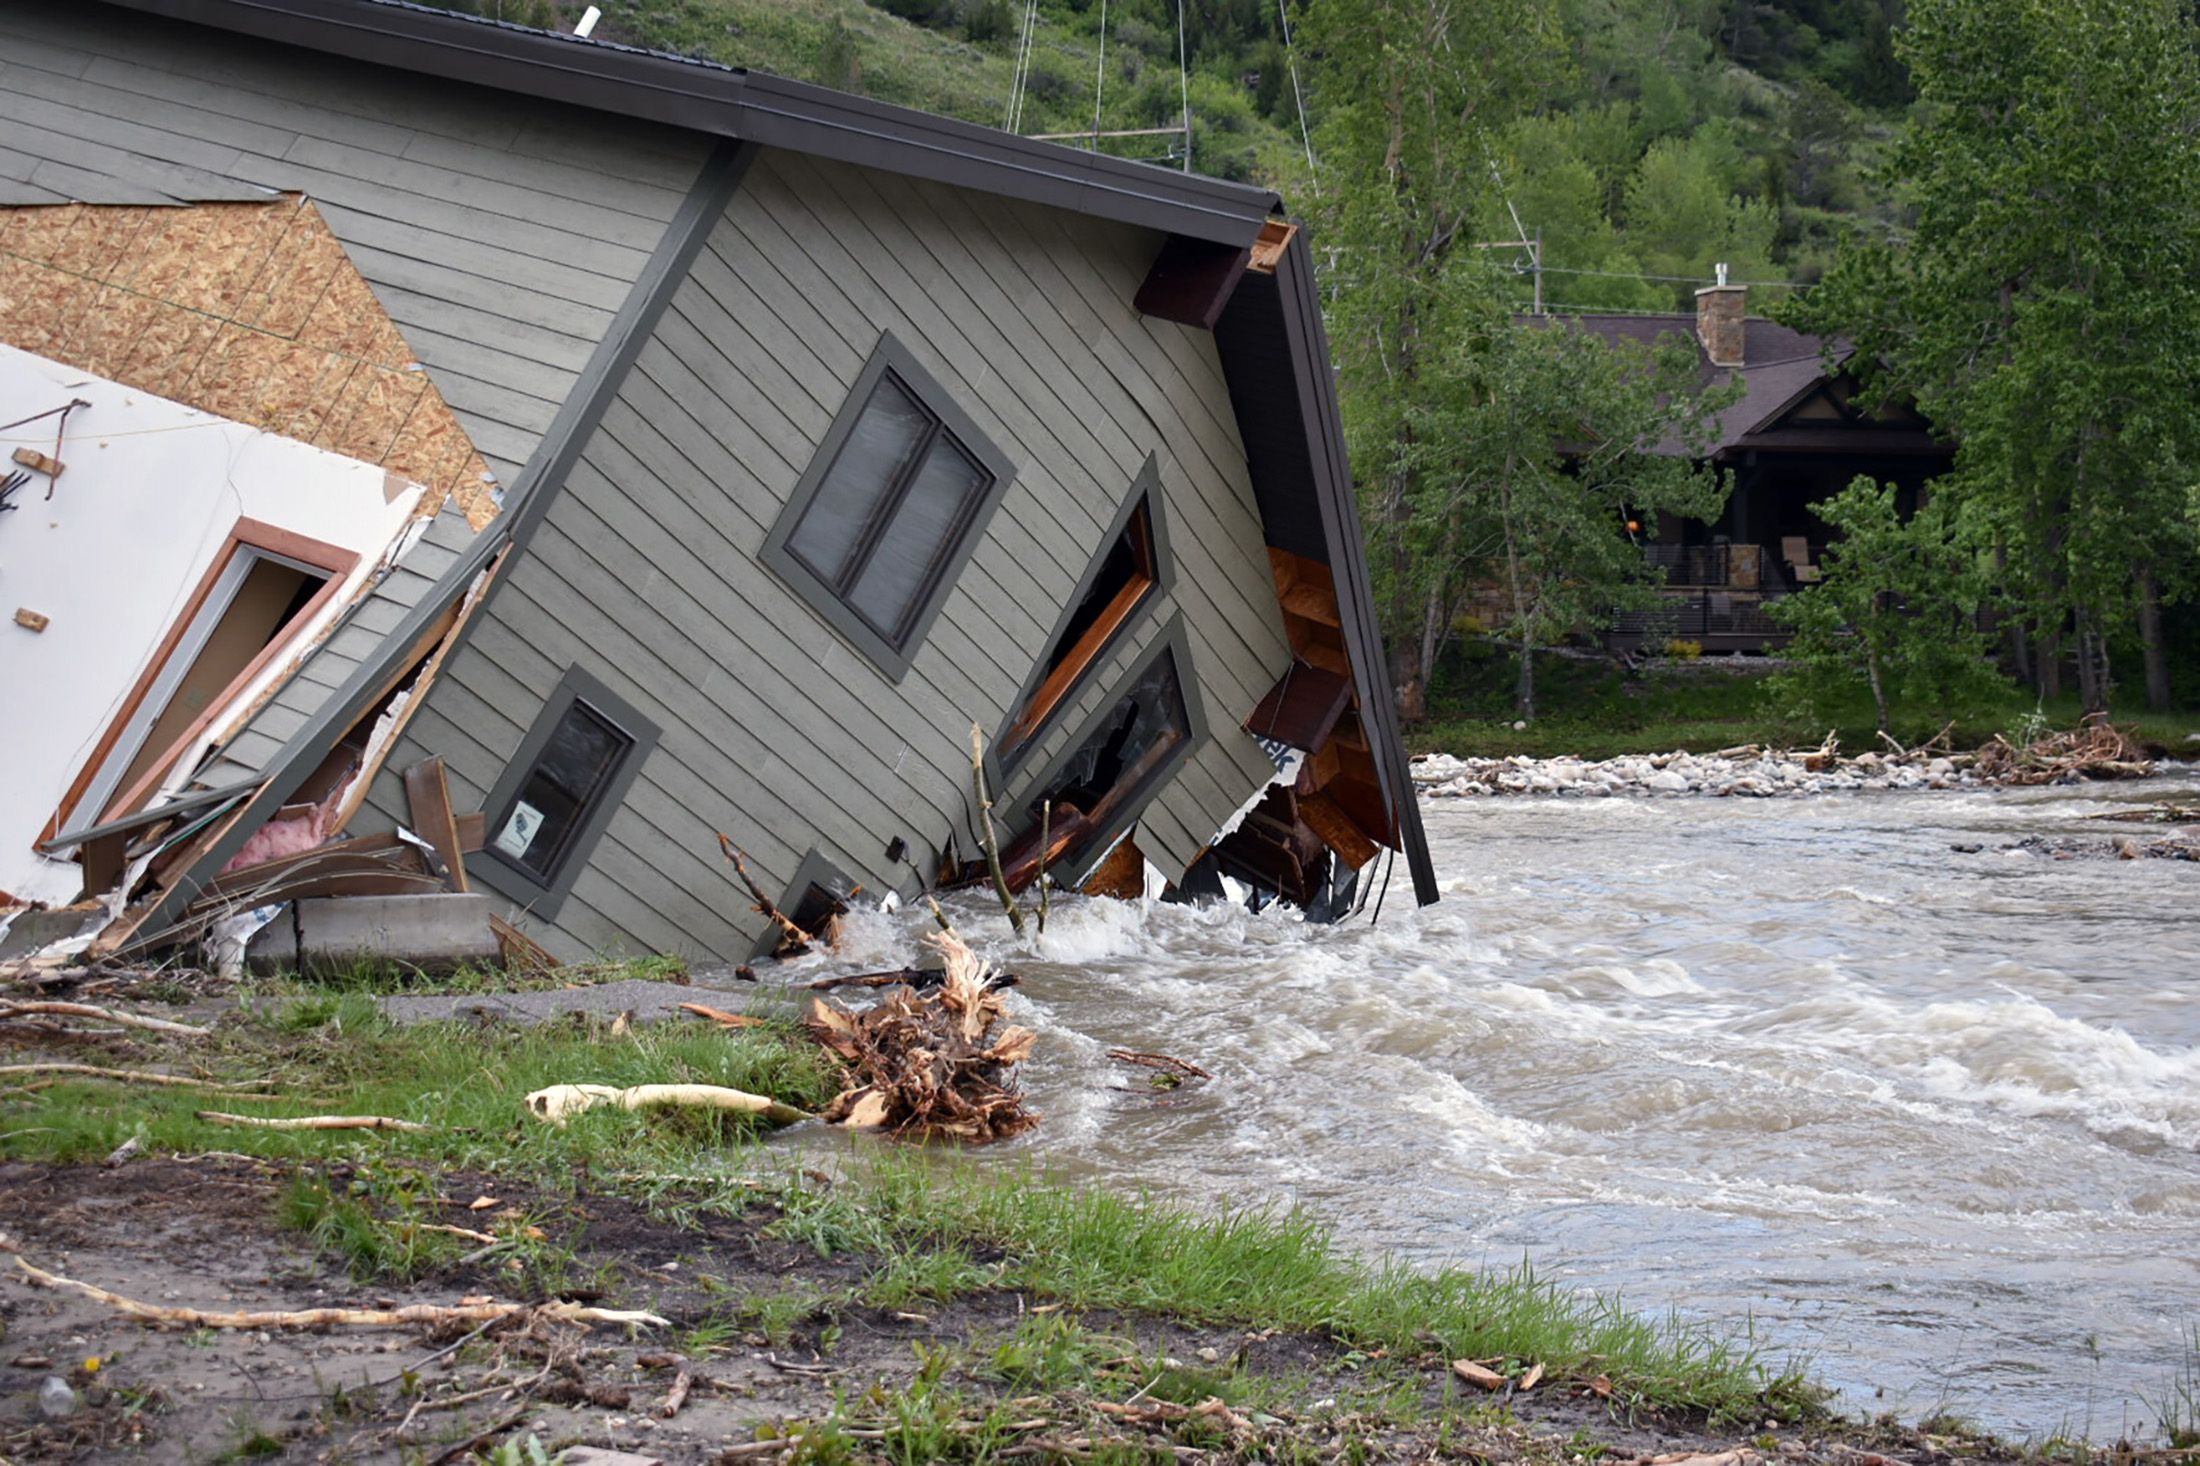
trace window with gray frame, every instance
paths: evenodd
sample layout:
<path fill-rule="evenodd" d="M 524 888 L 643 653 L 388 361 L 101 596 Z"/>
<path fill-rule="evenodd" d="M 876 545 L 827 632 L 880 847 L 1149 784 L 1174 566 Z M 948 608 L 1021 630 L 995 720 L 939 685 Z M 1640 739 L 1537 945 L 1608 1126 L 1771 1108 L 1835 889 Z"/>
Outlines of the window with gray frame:
<path fill-rule="evenodd" d="M 586 857 L 659 735 L 657 727 L 593 676 L 576 667 L 570 668 L 537 717 L 486 803 L 490 816 L 485 853 L 497 863 L 496 883 L 529 900 L 538 914 L 550 915 L 586 862 Z"/>
<path fill-rule="evenodd" d="M 763 558 L 854 644 L 896 679 L 903 674 L 1012 473 L 1006 459 L 891 334 L 884 336 L 764 546 Z"/>

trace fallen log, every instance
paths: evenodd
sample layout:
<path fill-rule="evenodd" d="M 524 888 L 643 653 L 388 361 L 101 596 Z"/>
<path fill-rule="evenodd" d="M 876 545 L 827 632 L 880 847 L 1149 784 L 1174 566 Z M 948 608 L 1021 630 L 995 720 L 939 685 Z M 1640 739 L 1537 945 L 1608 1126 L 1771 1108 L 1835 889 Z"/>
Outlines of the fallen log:
<path fill-rule="evenodd" d="M 147 1304 L 89 1284 L 47 1272 L 18 1255 L 15 1262 L 29 1283 L 59 1291 L 71 1291 L 107 1305 L 128 1316 L 151 1322 L 217 1329 L 307 1328 L 325 1326 L 387 1327 L 421 1324 L 480 1323 L 528 1312 L 559 1321 L 668 1327 L 670 1321 L 647 1312 L 603 1309 L 557 1301 L 535 1304 L 501 1303 L 445 1305 L 412 1305 L 391 1309 L 326 1308 L 267 1311 L 215 1311 Z"/>
<path fill-rule="evenodd" d="M 813 1118 L 809 1113 L 769 1098 L 726 1087 L 696 1084 L 663 1084 L 634 1086 L 623 1089 L 607 1085 L 582 1083 L 550 1086 L 529 1094 L 525 1101 L 531 1113 L 545 1122 L 562 1126 L 569 1117 L 607 1103 L 632 1111 L 662 1105 L 673 1105 L 720 1109 L 755 1115 L 772 1124 L 785 1125 Z"/>

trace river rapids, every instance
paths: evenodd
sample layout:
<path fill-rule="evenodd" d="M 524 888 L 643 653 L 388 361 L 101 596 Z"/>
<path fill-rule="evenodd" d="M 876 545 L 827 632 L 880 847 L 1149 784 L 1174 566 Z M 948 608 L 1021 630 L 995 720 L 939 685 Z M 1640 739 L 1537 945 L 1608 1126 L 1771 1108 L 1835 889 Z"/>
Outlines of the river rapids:
<path fill-rule="evenodd" d="M 1037 1158 L 1068 1176 L 1211 1206 L 1274 1200 L 1316 1213 L 1349 1245 L 1430 1263 L 1519 1264 L 1652 1312 L 1752 1335 L 1775 1359 L 1793 1352 L 1856 1413 L 1949 1411 L 2018 1439 L 2143 1437 L 2190 1376 L 2200 1281 L 2200 864 L 2167 860 L 2061 859 L 2011 848 L 2024 837 L 2155 833 L 2088 817 L 2158 799 L 2200 804 L 2200 777 L 2188 772 L 2130 784 L 2043 789 L 1844 793 L 1785 799 L 1498 797 L 1424 804 L 1444 899 L 1416 911 L 1400 872 L 1376 920 L 1314 928 L 1283 912 L 1116 902 L 1065 903 L 1042 938 L 1018 945 L 998 915 L 962 908 L 965 934 L 1024 979 L 1015 1011 L 1042 1034 L 1025 1082 L 1044 1123 L 989 1159 Z M 833 969 L 912 958 L 928 915 L 859 918 Z M 1169 1053 L 1213 1072 L 1213 1084 L 1156 1100 L 1106 1049 Z"/>

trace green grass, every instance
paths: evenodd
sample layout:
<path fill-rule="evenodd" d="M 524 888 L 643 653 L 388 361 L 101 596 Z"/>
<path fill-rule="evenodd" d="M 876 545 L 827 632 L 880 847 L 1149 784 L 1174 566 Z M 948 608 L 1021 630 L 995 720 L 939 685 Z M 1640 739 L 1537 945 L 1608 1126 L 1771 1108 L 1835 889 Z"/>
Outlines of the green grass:
<path fill-rule="evenodd" d="M 1537 658 L 1538 718 L 1516 730 L 1512 697 L 1517 664 L 1509 653 L 1482 642 L 1449 653 L 1431 690 L 1431 718 L 1406 730 L 1409 750 L 1477 757 L 1573 755 L 1588 759 L 1683 750 L 1700 753 L 1749 744 L 1778 748 L 1816 748 L 1830 731 L 1846 753 L 1883 748 L 1866 693 L 1813 721 L 1782 713 L 1766 683 L 1772 665 L 1752 658 L 1663 665 L 1631 673 L 1612 660 L 1543 655 Z M 1998 704 L 1947 714 L 1937 711 L 1899 713 L 1894 735 L 1907 746 L 1947 730 L 1953 749 L 1975 748 L 2002 733 L 2015 738 L 2027 726 L 2061 730 L 2077 726 L 2082 711 L 2074 695 L 2046 704 L 2014 694 Z M 2200 711 L 2153 715 L 2137 706 L 2138 694 L 2129 689 L 2112 707 L 2112 719 L 2142 740 L 2186 759 L 2200 750 L 2186 738 L 2200 729 Z"/>
<path fill-rule="evenodd" d="M 1668 1319 L 1654 1322 L 1628 1312 L 1610 1297 L 1562 1288 L 1527 1269 L 1422 1271 L 1391 1263 L 1366 1263 L 1343 1252 L 1328 1229 L 1304 1213 L 1256 1207 L 1212 1216 L 1103 1191 L 1059 1186 L 1030 1175 L 890 1159 L 865 1168 L 854 1185 L 785 1202 L 815 1231 L 832 1219 L 843 1241 L 856 1236 L 889 1251 L 982 1244 L 1002 1251 L 998 1285 L 1059 1301 L 1074 1310 L 1108 1309 L 1161 1313 L 1187 1322 L 1325 1332 L 1356 1348 L 1413 1354 L 1433 1346 L 1448 1357 L 1501 1358 L 1563 1374 L 1605 1375 L 1627 1396 L 1650 1406 L 1701 1409 L 1719 1418 L 1798 1416 L 1814 1408 L 1815 1394 L 1795 1364 L 1771 1364 L 1751 1344 Z"/>
<path fill-rule="evenodd" d="M 265 1100 L 72 1079 L 0 1104 L 0 1150 L 13 1159 L 94 1162 L 133 1134 L 151 1152 L 241 1151 L 294 1166 L 281 1216 L 363 1280 L 429 1274 L 480 1244 L 439 1230 L 438 1176 L 453 1168 L 525 1178 L 549 1191 L 619 1192 L 675 1223 L 769 1206 L 775 1233 L 826 1256 L 849 1254 L 866 1263 L 862 1302 L 914 1310 L 988 1288 L 1013 1290 L 1076 1314 L 1096 1309 L 1155 1314 L 1195 1325 L 1325 1333 L 1362 1358 L 1505 1358 L 1516 1371 L 1538 1363 L 1554 1376 L 1608 1377 L 1623 1400 L 1738 1419 L 1802 1415 L 1815 1398 L 1795 1366 L 1769 1364 L 1748 1341 L 1627 1313 L 1612 1299 L 1562 1288 L 1526 1270 L 1413 1269 L 1355 1258 L 1306 1213 L 1258 1207 L 1214 1214 L 889 1147 L 828 1186 L 789 1166 L 760 1170 L 743 1124 L 715 1111 L 589 1111 L 559 1129 L 524 1116 L 524 1095 L 552 1082 L 714 1082 L 817 1108 L 834 1086 L 818 1050 L 782 1030 L 655 1026 L 617 1035 L 601 1020 L 526 1028 L 449 1023 L 395 1027 L 361 991 L 249 1002 L 205 1039 L 180 1042 L 164 1067 L 233 1085 L 271 1080 Z M 781 1340 L 816 1319 L 823 1348 L 850 1293 L 790 1288 L 784 1294 L 729 1296 L 698 1329 L 698 1346 L 741 1329 Z M 972 1367 L 1038 1382 L 1076 1372 L 1098 1349 L 1068 1323 L 1031 1320 Z M 194 1117 L 204 1108 L 263 1115 L 375 1114 L 430 1125 L 428 1133 L 231 1129 Z M 533 1241 L 505 1221 L 499 1261 L 546 1295 L 572 1285 L 583 1262 L 553 1236 Z M 901 1420 L 913 1448 L 988 1437 L 992 1427 L 960 1415 Z M 1155 1368 L 1146 1379 L 1156 1392 L 1221 1392 L 1217 1371 L 1192 1367 L 1178 1380 Z"/>
<path fill-rule="evenodd" d="M 642 1027 L 615 1039 L 604 1023 L 477 1027 L 467 1022 L 394 1026 L 363 993 L 296 998 L 243 1012 L 189 1051 L 181 1071 L 229 1086 L 266 1084 L 268 1099 L 68 1079 L 40 1092 L 7 1120 L 7 1153 L 20 1158 L 78 1162 L 102 1157 L 135 1133 L 147 1148 L 188 1153 L 212 1149 L 246 1150 L 277 1160 L 402 1157 L 444 1166 L 557 1172 L 577 1167 L 640 1168 L 687 1163 L 699 1142 L 737 1141 L 747 1122 L 720 1111 L 636 1113 L 607 1108 L 576 1116 L 563 1128 L 522 1119 L 524 1095 L 556 1083 L 707 1083 L 775 1096 L 806 1109 L 821 1106 L 835 1087 L 820 1052 L 762 1028 L 729 1033 L 699 1025 Z M 228 1128 L 194 1118 L 201 1109 L 279 1118 L 319 1114 L 379 1115 L 435 1127 L 427 1134 L 342 1131 L 276 1132 Z"/>

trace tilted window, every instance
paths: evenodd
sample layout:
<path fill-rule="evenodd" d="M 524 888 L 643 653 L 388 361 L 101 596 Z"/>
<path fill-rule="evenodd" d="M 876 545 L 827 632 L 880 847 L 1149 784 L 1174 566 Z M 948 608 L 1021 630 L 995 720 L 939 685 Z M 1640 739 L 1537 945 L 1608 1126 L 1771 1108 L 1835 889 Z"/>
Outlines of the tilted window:
<path fill-rule="evenodd" d="M 1150 454 L 1101 554 L 1087 572 L 1075 603 L 1065 612 L 1046 659 L 1039 666 L 1016 711 L 995 741 L 1003 768 L 1013 768 L 1047 722 L 1063 706 L 1116 637 L 1163 586 L 1165 560 L 1155 461 Z"/>
<path fill-rule="evenodd" d="M 1179 675 L 1186 641 L 1180 621 L 1166 632 L 1161 644 L 1122 688 L 1114 702 L 1086 725 L 1069 755 L 1042 780 L 1024 802 L 1030 821 L 1037 822 L 1045 805 L 1051 804 L 1057 830 L 1064 819 L 1090 827 L 1091 835 L 1079 838 L 1063 856 L 1072 864 L 1099 854 L 1137 815 L 1149 796 L 1203 737 L 1204 727 Z"/>
<path fill-rule="evenodd" d="M 658 736 L 658 729 L 597 679 L 573 667 L 546 702 L 486 804 L 489 820 L 486 853 L 494 858 L 500 879 L 491 879 L 532 902 L 539 914 L 549 915 L 586 862 L 587 851 L 600 834 Z"/>
<path fill-rule="evenodd" d="M 764 558 L 846 637 L 896 679 L 903 674 L 1011 473 L 1005 459 L 891 335 L 883 338 L 764 547 Z"/>

